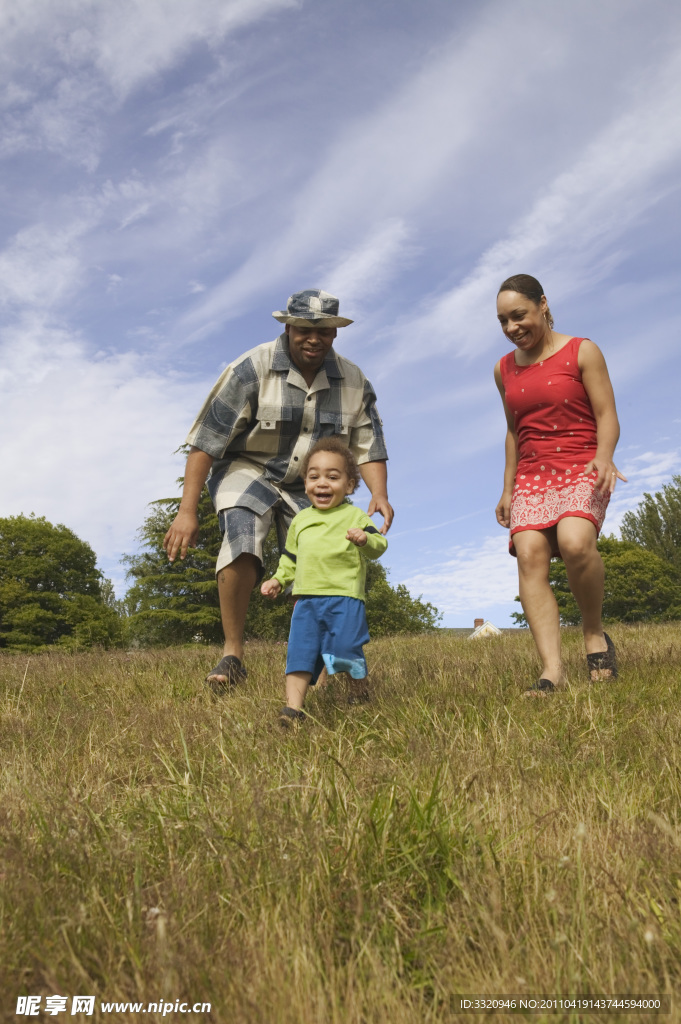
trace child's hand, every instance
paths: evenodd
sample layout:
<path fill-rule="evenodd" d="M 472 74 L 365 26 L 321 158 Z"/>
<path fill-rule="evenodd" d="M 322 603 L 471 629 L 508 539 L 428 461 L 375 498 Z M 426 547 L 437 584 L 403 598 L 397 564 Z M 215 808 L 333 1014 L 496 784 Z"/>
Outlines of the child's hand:
<path fill-rule="evenodd" d="M 282 587 L 278 580 L 272 578 L 262 583 L 261 588 L 261 594 L 267 598 L 274 599 L 281 593 Z"/>
<path fill-rule="evenodd" d="M 359 547 L 364 546 L 367 542 L 367 535 L 365 531 L 357 527 L 348 530 L 346 537 L 349 541 Z"/>

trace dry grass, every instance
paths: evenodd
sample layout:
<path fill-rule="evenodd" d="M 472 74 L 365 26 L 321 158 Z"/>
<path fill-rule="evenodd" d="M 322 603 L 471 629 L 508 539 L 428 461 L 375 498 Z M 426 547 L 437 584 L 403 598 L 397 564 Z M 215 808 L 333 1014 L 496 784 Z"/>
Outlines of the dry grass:
<path fill-rule="evenodd" d="M 370 706 L 348 710 L 334 686 L 309 699 L 311 718 L 297 736 L 281 736 L 275 720 L 283 688 L 284 647 L 252 644 L 248 654 L 249 684 L 232 697 L 215 702 L 200 684 L 215 652 L 199 649 L 152 652 L 0 658 L 0 831 L 2 887 L 0 946 L 3 1019 L 14 1019 L 17 994 L 92 994 L 107 1000 L 191 999 L 212 1002 L 214 1022 L 289 1024 L 411 1024 L 461 1019 L 452 998 L 459 993 L 650 994 L 678 992 L 681 973 L 681 639 L 677 627 L 613 628 L 623 668 L 618 683 L 588 686 L 578 635 L 566 634 L 572 685 L 550 700 L 524 701 L 519 692 L 537 673 L 529 635 L 472 643 L 445 635 L 378 641 L 368 648 L 376 698 Z"/>

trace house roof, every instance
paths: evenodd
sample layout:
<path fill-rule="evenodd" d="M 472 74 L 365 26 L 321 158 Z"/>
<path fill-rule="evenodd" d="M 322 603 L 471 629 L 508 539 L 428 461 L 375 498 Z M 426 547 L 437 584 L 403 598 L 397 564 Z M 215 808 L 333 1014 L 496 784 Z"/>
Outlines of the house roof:
<path fill-rule="evenodd" d="M 500 636 L 502 631 L 489 620 L 485 620 L 482 624 L 475 629 L 469 636 L 470 639 L 486 636 Z"/>

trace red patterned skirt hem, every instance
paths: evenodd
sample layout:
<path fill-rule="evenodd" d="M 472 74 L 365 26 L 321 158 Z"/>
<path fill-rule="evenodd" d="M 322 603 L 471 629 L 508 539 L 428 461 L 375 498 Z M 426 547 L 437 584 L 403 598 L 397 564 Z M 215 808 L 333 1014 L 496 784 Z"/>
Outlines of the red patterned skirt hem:
<path fill-rule="evenodd" d="M 515 533 L 530 530 L 542 531 L 551 528 L 564 518 L 571 517 L 587 519 L 592 522 L 598 535 L 602 527 L 611 493 L 596 491 L 594 487 L 596 473 L 587 477 L 581 476 L 575 483 L 557 488 L 549 488 L 543 491 L 516 486 L 512 497 L 509 548 L 510 555 L 516 555 L 512 538 Z M 552 547 L 552 555 L 560 557 L 560 553 L 555 543 Z"/>

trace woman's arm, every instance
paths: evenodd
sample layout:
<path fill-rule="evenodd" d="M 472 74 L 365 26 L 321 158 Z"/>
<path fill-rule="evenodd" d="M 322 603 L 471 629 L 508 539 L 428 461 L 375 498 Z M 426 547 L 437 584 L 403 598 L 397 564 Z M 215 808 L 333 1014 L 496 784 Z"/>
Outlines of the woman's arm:
<path fill-rule="evenodd" d="M 517 439 L 513 417 L 510 413 L 505 400 L 505 393 L 501 377 L 500 362 L 495 365 L 494 371 L 495 381 L 501 397 L 507 424 L 507 429 L 505 443 L 505 463 L 503 492 L 495 511 L 497 521 L 505 528 L 510 527 L 510 516 L 511 500 L 517 467 L 518 458 L 517 449 Z"/>
<path fill-rule="evenodd" d="M 614 451 L 619 439 L 620 430 L 616 410 L 614 395 L 605 360 L 598 346 L 588 339 L 583 339 L 579 349 L 578 363 L 582 376 L 582 381 L 593 410 L 597 429 L 597 449 L 595 457 L 584 467 L 586 475 L 597 470 L 596 489 L 614 492 L 617 479 L 627 482 L 613 462 Z"/>

